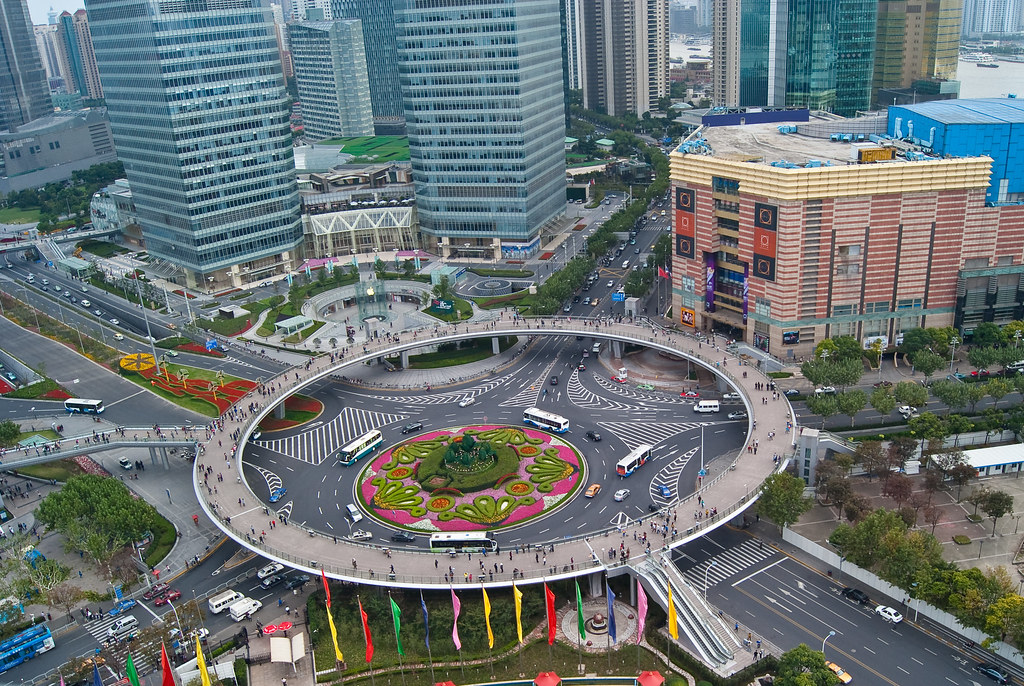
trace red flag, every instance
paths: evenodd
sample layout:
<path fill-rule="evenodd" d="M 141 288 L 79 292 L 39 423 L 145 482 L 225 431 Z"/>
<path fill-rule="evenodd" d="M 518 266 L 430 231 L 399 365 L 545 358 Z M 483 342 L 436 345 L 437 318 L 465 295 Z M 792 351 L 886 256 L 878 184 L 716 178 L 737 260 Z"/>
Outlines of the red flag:
<path fill-rule="evenodd" d="M 658 274 L 660 278 L 664 278 L 666 279 L 671 278 L 671 272 L 659 266 L 658 270 Z"/>
<path fill-rule="evenodd" d="M 161 644 L 161 658 L 162 680 L 161 686 L 176 686 L 173 674 L 166 651 L 165 645 Z"/>
<path fill-rule="evenodd" d="M 363 609 L 360 600 L 357 599 L 360 614 L 363 626 L 366 645 L 366 655 L 365 659 L 367 663 L 371 663 L 374 650 L 371 633 L 367 620 L 367 615 Z"/>
<path fill-rule="evenodd" d="M 557 620 L 555 612 L 555 595 L 550 590 L 545 583 L 544 585 L 547 609 L 548 631 L 548 637 L 549 645 L 553 645 L 555 638 L 556 626 Z"/>
<path fill-rule="evenodd" d="M 321 570 L 322 576 L 323 584 L 326 596 L 326 603 L 329 609 L 331 603 L 331 597 L 328 582 L 326 578 L 324 570 Z"/>

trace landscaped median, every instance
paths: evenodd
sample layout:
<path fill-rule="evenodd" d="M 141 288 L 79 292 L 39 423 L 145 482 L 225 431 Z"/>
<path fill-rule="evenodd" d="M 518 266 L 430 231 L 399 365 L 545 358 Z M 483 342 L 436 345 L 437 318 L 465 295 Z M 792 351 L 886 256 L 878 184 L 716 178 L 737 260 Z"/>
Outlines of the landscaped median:
<path fill-rule="evenodd" d="M 181 406 L 206 416 L 215 417 L 225 412 L 249 392 L 257 386 L 255 382 L 198 368 L 172 364 L 162 361 L 159 369 L 151 353 L 136 353 L 122 358 L 118 367 L 122 376 L 142 386 L 148 386 L 155 393 Z"/>
<path fill-rule="evenodd" d="M 294 428 L 313 420 L 320 416 L 324 410 L 323 403 L 311 397 L 299 394 L 287 397 L 284 402 L 285 410 L 284 418 L 278 418 L 271 416 L 265 417 L 259 424 L 259 430 L 264 431 L 275 431 Z"/>

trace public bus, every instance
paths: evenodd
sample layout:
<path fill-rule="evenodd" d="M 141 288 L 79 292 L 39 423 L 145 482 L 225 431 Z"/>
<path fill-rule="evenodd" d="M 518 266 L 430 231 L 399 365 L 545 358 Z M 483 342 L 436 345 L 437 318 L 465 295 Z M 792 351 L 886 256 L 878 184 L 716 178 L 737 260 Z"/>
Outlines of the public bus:
<path fill-rule="evenodd" d="M 534 407 L 524 411 L 523 418 L 524 423 L 531 424 L 540 428 L 545 429 L 559 433 L 563 433 L 569 429 L 569 421 L 565 418 L 555 414 L 544 411 Z"/>
<path fill-rule="evenodd" d="M 489 536 L 487 532 L 465 532 L 433 533 L 430 538 L 430 548 L 432 552 L 482 552 L 487 551 L 494 552 L 497 548 L 497 542 Z"/>
<path fill-rule="evenodd" d="M 633 449 L 627 456 L 619 460 L 616 466 L 616 472 L 619 476 L 626 477 L 630 476 L 636 469 L 644 464 L 651 456 L 653 448 L 651 445 L 642 444 Z"/>
<path fill-rule="evenodd" d="M 55 643 L 51 633 L 47 626 L 43 624 L 38 624 L 23 631 L 7 639 L 0 643 L 0 673 L 17 666 L 41 653 L 54 649 Z"/>
<path fill-rule="evenodd" d="M 82 413 L 99 414 L 105 410 L 102 400 L 92 399 L 70 398 L 64 401 L 65 410 L 72 414 L 76 412 Z"/>
<path fill-rule="evenodd" d="M 375 429 L 368 432 L 351 442 L 340 450 L 339 455 L 339 460 L 342 464 L 347 466 L 352 464 L 361 458 L 375 450 L 383 441 L 383 437 L 380 431 Z"/>

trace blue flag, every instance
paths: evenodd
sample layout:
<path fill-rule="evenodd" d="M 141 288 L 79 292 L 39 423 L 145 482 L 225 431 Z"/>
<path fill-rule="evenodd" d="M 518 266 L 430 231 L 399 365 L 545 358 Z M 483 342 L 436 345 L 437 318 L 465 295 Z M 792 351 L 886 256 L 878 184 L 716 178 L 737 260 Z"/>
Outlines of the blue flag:
<path fill-rule="evenodd" d="M 94 665 L 92 681 L 93 681 L 92 686 L 103 686 L 103 685 L 98 669 L 96 662 L 94 660 Z"/>
<path fill-rule="evenodd" d="M 607 608 L 609 634 L 613 643 L 617 642 L 616 633 L 616 627 L 614 609 L 614 602 L 616 597 L 610 588 L 606 578 L 606 586 Z"/>
<path fill-rule="evenodd" d="M 429 632 L 428 613 L 427 608 L 423 599 L 422 590 L 420 590 L 421 602 L 421 607 L 423 616 L 425 633 L 425 643 L 429 651 Z"/>

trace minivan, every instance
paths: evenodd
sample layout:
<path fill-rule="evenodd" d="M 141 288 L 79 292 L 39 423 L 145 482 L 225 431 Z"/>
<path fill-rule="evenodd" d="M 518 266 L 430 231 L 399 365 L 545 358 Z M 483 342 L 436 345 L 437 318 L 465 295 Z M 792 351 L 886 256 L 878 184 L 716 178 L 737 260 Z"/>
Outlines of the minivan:
<path fill-rule="evenodd" d="M 132 615 L 128 615 L 118 618 L 108 629 L 108 636 L 116 638 L 120 638 L 137 630 L 139 623 L 136 617 Z"/>
<path fill-rule="evenodd" d="M 218 614 L 229 607 L 236 602 L 245 596 L 233 590 L 227 590 L 220 594 L 212 597 L 208 601 L 209 611 L 214 614 Z"/>
<path fill-rule="evenodd" d="M 351 503 L 346 506 L 346 510 L 350 519 L 351 519 L 353 523 L 357 523 L 362 520 L 362 516 L 358 509 L 354 504 Z"/>
<path fill-rule="evenodd" d="M 720 412 L 720 403 L 716 400 L 701 400 L 694 405 L 694 412 L 701 413 L 715 413 Z"/>

